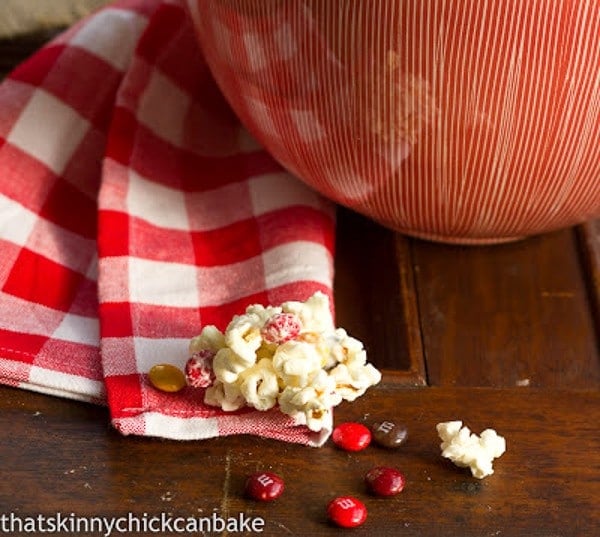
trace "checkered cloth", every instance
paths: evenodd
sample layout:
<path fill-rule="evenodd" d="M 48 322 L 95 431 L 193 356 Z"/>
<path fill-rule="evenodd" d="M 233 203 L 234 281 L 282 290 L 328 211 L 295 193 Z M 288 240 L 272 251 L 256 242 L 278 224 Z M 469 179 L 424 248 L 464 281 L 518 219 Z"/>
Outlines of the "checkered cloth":
<path fill-rule="evenodd" d="M 148 384 L 147 371 L 156 363 L 185 364 L 189 340 L 208 323 L 224 329 L 231 317 L 251 303 L 276 304 L 289 299 L 303 300 L 319 289 L 332 297 L 334 223 L 332 206 L 282 169 L 241 126 L 221 96 L 204 62 L 182 1 L 122 0 L 94 14 L 55 39 L 20 66 L 0 86 L 0 381 L 6 384 L 109 406 L 113 424 L 120 432 L 180 439 L 195 439 L 242 433 L 316 445 L 325 441 L 328 431 L 316 435 L 278 411 L 260 412 L 249 409 L 228 413 L 202 404 L 202 393 L 188 387 L 174 395 L 158 391 Z"/>

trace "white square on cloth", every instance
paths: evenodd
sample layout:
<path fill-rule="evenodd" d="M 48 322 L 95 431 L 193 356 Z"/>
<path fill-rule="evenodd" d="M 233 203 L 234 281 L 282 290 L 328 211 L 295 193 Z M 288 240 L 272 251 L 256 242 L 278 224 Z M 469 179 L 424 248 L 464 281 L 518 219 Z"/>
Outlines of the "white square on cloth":
<path fill-rule="evenodd" d="M 20 246 L 24 246 L 35 225 L 37 218 L 35 214 L 28 210 L 18 203 L 3 195 L 0 195 L 0 238 L 7 240 Z M 14 225 L 15 220 L 19 222 L 19 225 Z"/>
<path fill-rule="evenodd" d="M 135 350 L 136 362 L 138 371 L 147 371 L 153 366 L 157 364 L 166 363 L 180 367 L 184 363 L 188 356 L 189 338 L 149 338 L 136 336 L 133 340 Z"/>
<path fill-rule="evenodd" d="M 64 171 L 65 167 L 83 138 L 90 128 L 89 122 L 74 110 L 44 90 L 37 89 L 10 132 L 7 141 L 43 163 L 51 170 L 59 175 Z"/>
<path fill-rule="evenodd" d="M 178 147 L 182 147 L 184 140 L 184 129 L 185 119 L 191 103 L 190 97 L 168 78 L 158 70 L 154 70 L 146 87 L 141 95 L 137 111 L 138 119 L 158 137 Z"/>
<path fill-rule="evenodd" d="M 129 287 L 131 302 L 137 303 L 179 307 L 199 307 L 199 302 L 198 292 L 193 292 L 197 287 L 197 270 L 195 266 L 171 262 L 154 261 L 132 257 L 129 260 Z"/>
<path fill-rule="evenodd" d="M 131 56 L 142 32 L 147 23 L 146 19 L 132 11 L 110 8 L 102 11 L 88 21 L 74 36 L 68 43 L 84 49 L 96 56 L 100 57 L 118 70 L 123 71 L 131 60 Z"/>
<path fill-rule="evenodd" d="M 98 346 L 100 338 L 99 331 L 99 322 L 98 318 L 94 318 L 86 317 L 69 313 L 64 316 L 62 321 L 56 330 L 52 335 L 52 338 L 86 344 L 92 346 Z"/>
<path fill-rule="evenodd" d="M 185 197 L 183 192 L 147 179 L 132 170 L 129 173 L 129 181 L 126 202 L 127 209 L 130 215 L 139 217 L 157 226 L 170 229 L 189 230 L 189 223 L 186 208 Z"/>

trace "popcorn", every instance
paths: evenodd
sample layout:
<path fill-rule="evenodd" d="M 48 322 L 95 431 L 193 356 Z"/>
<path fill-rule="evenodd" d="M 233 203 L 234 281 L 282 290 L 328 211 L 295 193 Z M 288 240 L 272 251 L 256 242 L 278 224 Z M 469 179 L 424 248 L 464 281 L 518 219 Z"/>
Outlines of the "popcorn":
<path fill-rule="evenodd" d="M 268 410 L 278 405 L 279 409 L 316 432 L 331 427 L 332 419 L 331 409 L 343 400 L 352 401 L 381 380 L 381 373 L 367 361 L 366 351 L 360 341 L 349 336 L 344 329 L 335 328 L 331 314 L 328 297 L 319 291 L 305 302 L 291 301 L 275 306 L 250 305 L 243 314 L 234 316 L 223 334 L 215 326 L 205 326 L 200 335 L 191 340 L 190 353 L 198 353 L 206 350 L 214 353 L 213 363 L 214 383 L 205 390 L 204 400 L 206 404 L 218 406 L 227 411 L 236 410 L 245 405 L 261 410 Z"/>
<path fill-rule="evenodd" d="M 342 397 L 336 390 L 335 380 L 323 370 L 319 370 L 315 376 L 310 386 L 296 387 L 289 386 L 285 387 L 279 398 L 279 403 L 281 411 L 295 418 L 298 423 L 307 425 L 311 430 L 318 431 L 322 428 L 324 420 L 331 420 L 331 409 L 342 401 Z"/>
<path fill-rule="evenodd" d="M 202 333 L 191 340 L 189 347 L 190 355 L 207 349 L 212 351 L 215 353 L 225 346 L 225 339 L 223 334 L 213 325 L 207 325 L 202 331 Z"/>
<path fill-rule="evenodd" d="M 213 369 L 216 379 L 227 384 L 232 384 L 236 382 L 240 373 L 245 370 L 248 366 L 247 362 L 229 348 L 223 348 L 217 352 L 213 360 Z"/>
<path fill-rule="evenodd" d="M 440 447 L 442 451 L 442 456 L 449 459 L 456 465 L 460 467 L 469 467 L 473 476 L 480 479 L 493 474 L 492 460 L 499 457 L 506 451 L 506 443 L 504 438 L 500 436 L 492 429 L 485 429 L 480 436 L 472 434 L 468 427 L 462 427 L 462 421 L 450 421 L 437 424 L 436 429 L 442 441 Z"/>
<path fill-rule="evenodd" d="M 279 388 L 278 377 L 271 361 L 267 358 L 263 358 L 258 363 L 244 371 L 240 376 L 241 381 L 240 390 L 245 399 L 247 404 L 259 410 L 267 410 L 275 406 L 279 392 Z"/>
<path fill-rule="evenodd" d="M 235 316 L 229 324 L 224 335 L 225 344 L 233 354 L 237 355 L 238 361 L 242 362 L 247 366 L 252 365 L 256 360 L 256 352 L 261 345 L 262 339 L 260 332 L 260 328 L 264 321 L 261 320 L 261 316 L 256 313 L 248 313 L 245 315 L 239 316 Z"/>
<path fill-rule="evenodd" d="M 246 401 L 237 384 L 227 384 L 220 381 L 216 381 L 213 385 L 207 388 L 205 393 L 204 402 L 208 405 L 221 407 L 223 411 L 234 411 L 239 409 L 245 405 Z"/>
<path fill-rule="evenodd" d="M 273 356 L 273 366 L 284 384 L 288 386 L 299 387 L 304 387 L 308 385 L 317 372 L 321 370 L 322 364 L 322 360 L 320 355 L 314 345 L 301 341 L 288 341 L 277 348 Z"/>

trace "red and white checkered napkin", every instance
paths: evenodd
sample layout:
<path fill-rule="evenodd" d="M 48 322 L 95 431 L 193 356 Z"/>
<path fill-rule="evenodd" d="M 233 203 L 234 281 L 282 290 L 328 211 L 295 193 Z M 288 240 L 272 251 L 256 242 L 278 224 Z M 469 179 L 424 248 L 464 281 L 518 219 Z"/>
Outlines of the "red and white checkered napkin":
<path fill-rule="evenodd" d="M 208 323 L 224 329 L 231 317 L 251 303 L 275 304 L 292 299 L 304 300 L 318 289 L 331 295 L 334 224 L 332 206 L 285 172 L 254 142 L 225 104 L 204 63 L 182 1 L 122 0 L 104 9 L 64 33 L 16 69 L 0 86 L 0 377 L 3 383 L 81 400 L 108 404 L 115 427 L 123 432 L 180 439 L 195 439 L 242 433 L 318 445 L 328 434 L 314 434 L 278 411 L 260 412 L 248 409 L 230 414 L 202 404 L 202 393 L 190 388 L 175 394 L 161 393 L 148 384 L 146 374 L 154 363 L 185 364 L 189 340 Z"/>

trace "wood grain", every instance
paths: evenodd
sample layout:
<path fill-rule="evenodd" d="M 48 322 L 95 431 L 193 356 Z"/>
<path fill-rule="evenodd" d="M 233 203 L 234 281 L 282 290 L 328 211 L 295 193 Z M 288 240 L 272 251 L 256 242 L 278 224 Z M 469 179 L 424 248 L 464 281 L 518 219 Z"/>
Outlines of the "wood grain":
<path fill-rule="evenodd" d="M 419 319 L 416 308 L 416 297 L 408 239 L 399 236 L 364 217 L 340 207 L 337 214 L 336 263 L 334 287 L 337 316 L 337 324 L 346 328 L 348 332 L 364 342 L 370 359 L 377 367 L 388 371 L 386 378 L 390 381 L 416 386 L 425 384 L 425 369 L 420 337 Z"/>
<path fill-rule="evenodd" d="M 585 223 L 577 228 L 578 235 L 580 242 L 581 248 L 583 269 L 588 287 L 588 294 L 594 316 L 597 337 L 600 341 L 600 219 Z"/>
<path fill-rule="evenodd" d="M 600 438 L 596 433 L 600 414 L 600 395 L 597 391 L 439 388 L 411 389 L 395 387 L 377 389 L 355 403 L 341 406 L 335 420 L 372 421 L 386 417 L 406 422 L 410 436 L 406 446 L 396 451 L 371 446 L 362 452 L 351 454 L 338 450 L 330 443 L 318 449 L 247 437 L 232 437 L 192 443 L 121 437 L 106 426 L 108 416 L 103 409 L 0 387 L 0 426 L 3 431 L 0 494 L 1 511 L 29 514 L 62 512 L 93 516 L 125 516 L 130 513 L 155 515 L 168 511 L 178 516 L 205 516 L 215 512 L 222 516 L 251 515 L 265 518 L 265 535 L 337 535 L 324 516 L 326 503 L 336 495 L 351 494 L 366 502 L 370 515 L 365 525 L 351 532 L 355 535 L 456 536 L 591 536 L 600 524 L 597 500 L 600 496 Z M 508 452 L 495 462 L 495 474 L 481 481 L 441 458 L 435 426 L 438 421 L 461 418 L 477 433 L 490 425 L 507 438 Z M 407 486 L 399 496 L 389 499 L 372 498 L 364 491 L 363 475 L 375 465 L 394 465 L 406 474 Z M 274 503 L 264 505 L 244 498 L 243 484 L 250 472 L 266 469 L 280 474 L 286 480 L 286 493 Z"/>
<path fill-rule="evenodd" d="M 527 382 L 532 386 L 565 387 L 592 387 L 600 384 L 600 359 L 586 280 L 580 261 L 575 233 L 570 229 L 509 244 L 490 247 L 464 247 L 418 242 L 414 244 L 414 261 L 417 266 L 417 288 L 429 379 L 432 385 L 511 386 Z"/>

